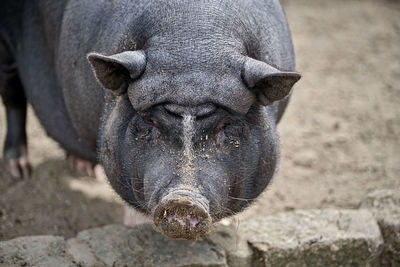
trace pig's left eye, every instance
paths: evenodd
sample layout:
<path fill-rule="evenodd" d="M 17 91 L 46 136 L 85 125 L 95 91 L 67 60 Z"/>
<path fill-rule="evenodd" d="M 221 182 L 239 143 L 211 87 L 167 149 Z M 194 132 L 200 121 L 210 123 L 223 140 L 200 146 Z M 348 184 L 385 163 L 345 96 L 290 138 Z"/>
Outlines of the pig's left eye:
<path fill-rule="evenodd" d="M 232 146 L 236 148 L 238 148 L 240 144 L 240 140 L 243 135 L 243 125 L 240 123 L 227 122 L 223 122 L 219 126 L 218 125 L 216 139 L 217 137 L 217 143 L 220 145 L 225 145 Z"/>
<path fill-rule="evenodd" d="M 227 136 L 238 138 L 240 138 L 243 134 L 243 127 L 242 123 L 238 122 L 224 121 L 217 127 L 217 131 L 219 135 L 221 133 Z"/>
<path fill-rule="evenodd" d="M 134 118 L 131 123 L 131 130 L 136 140 L 139 140 L 148 141 L 156 139 L 159 135 L 159 133 L 157 129 L 153 120 L 143 117 L 138 114 L 134 117 Z"/>

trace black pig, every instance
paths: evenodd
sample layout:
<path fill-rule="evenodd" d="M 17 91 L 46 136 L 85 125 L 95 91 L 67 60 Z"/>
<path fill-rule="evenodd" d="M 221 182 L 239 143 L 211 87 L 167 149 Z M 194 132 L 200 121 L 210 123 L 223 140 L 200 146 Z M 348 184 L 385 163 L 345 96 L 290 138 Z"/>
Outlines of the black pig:
<path fill-rule="evenodd" d="M 49 136 L 57 140 L 68 153 L 92 163 L 101 163 L 113 188 L 130 205 L 140 212 L 152 216 L 156 228 L 169 237 L 193 239 L 201 236 L 209 230 L 212 223 L 242 210 L 265 189 L 275 173 L 279 159 L 279 139 L 276 126 L 285 109 L 292 86 L 301 78 L 295 71 L 294 55 L 290 34 L 284 13 L 278 0 L 108 0 L 91 1 L 87 0 L 52 1 L 48 0 L 3 0 L 0 6 L 0 90 L 6 108 L 8 129 L 4 150 L 4 157 L 15 175 L 27 174 L 29 170 L 26 154 L 25 116 L 27 102 L 31 104 Z"/>

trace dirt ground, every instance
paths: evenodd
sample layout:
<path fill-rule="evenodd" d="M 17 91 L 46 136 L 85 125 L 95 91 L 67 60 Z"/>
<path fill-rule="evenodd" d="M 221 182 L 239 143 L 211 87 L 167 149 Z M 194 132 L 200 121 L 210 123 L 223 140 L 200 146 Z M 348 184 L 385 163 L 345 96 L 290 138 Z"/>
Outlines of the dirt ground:
<path fill-rule="evenodd" d="M 292 100 L 280 126 L 282 149 L 282 158 L 279 172 L 274 181 L 260 198 L 257 203 L 240 215 L 239 223 L 254 215 L 275 213 L 286 210 L 330 207 L 355 208 L 368 192 L 378 189 L 400 187 L 400 1 L 346 0 L 285 0 L 284 4 L 293 35 L 297 59 L 298 70 L 304 76 L 295 89 Z M 34 168 L 33 176 L 25 180 L 12 179 L 6 172 L 3 164 L 0 168 L 0 240 L 26 235 L 55 234 L 69 237 L 83 229 L 122 221 L 123 207 L 121 202 L 108 185 L 100 167 L 96 169 L 98 180 L 75 177 L 64 159 L 64 153 L 55 142 L 48 138 L 30 109 L 28 121 L 29 156 Z M 4 107 L 0 104 L 0 139 L 4 140 L 5 132 Z"/>

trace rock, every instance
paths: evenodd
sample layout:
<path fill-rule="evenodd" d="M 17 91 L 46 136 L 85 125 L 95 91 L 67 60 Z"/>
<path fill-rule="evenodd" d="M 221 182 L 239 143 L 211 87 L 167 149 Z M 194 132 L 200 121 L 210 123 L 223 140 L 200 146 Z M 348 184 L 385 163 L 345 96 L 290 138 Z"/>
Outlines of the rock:
<path fill-rule="evenodd" d="M 45 236 L 22 237 L 6 241 L 0 242 L 0 264 L 21 266 L 136 266 L 228 266 L 223 249 L 206 240 L 189 241 L 185 240 L 173 240 L 163 236 L 153 230 L 151 225 L 144 225 L 132 228 L 121 225 L 111 225 L 100 228 L 96 228 L 79 232 L 77 237 L 65 241 L 63 237 Z"/>
<path fill-rule="evenodd" d="M 0 242 L 0 266 L 11 266 L 9 265 L 18 266 L 77 266 L 65 252 L 66 244 L 63 237 L 51 236 L 30 236 L 28 237 L 20 237 L 8 241 Z"/>
<path fill-rule="evenodd" d="M 154 231 L 151 225 L 141 225 L 134 228 L 130 228 L 122 225 L 110 225 L 105 227 L 86 230 L 81 232 L 77 235 L 76 240 L 86 243 L 94 252 L 94 256 L 107 266 L 228 266 L 227 264 L 224 250 L 204 240 L 191 241 L 185 240 L 176 240 L 170 239 Z"/>
<path fill-rule="evenodd" d="M 378 222 L 385 241 L 384 251 L 381 264 L 383 266 L 400 266 L 400 190 L 379 190 L 368 195 L 362 203 L 360 208 L 369 210 Z"/>
<path fill-rule="evenodd" d="M 310 210 L 281 213 L 274 216 L 255 217 L 241 222 L 240 227 L 233 225 L 220 225 L 204 238 L 196 241 L 170 239 L 154 231 L 151 225 L 142 225 L 132 228 L 121 225 L 112 225 L 81 231 L 77 236 L 66 241 L 62 237 L 44 236 L 22 237 L 7 241 L 0 242 L 0 265 L 37 266 L 198 266 L 372 266 L 378 265 L 383 245 L 383 240 L 377 223 L 370 212 L 366 210 L 328 210 Z"/>
<path fill-rule="evenodd" d="M 100 261 L 94 254 L 94 253 L 87 243 L 83 241 L 81 241 L 75 238 L 74 238 L 67 240 L 67 253 L 73 258 L 75 263 L 76 263 L 80 266 L 94 266 L 101 267 L 106 266 L 106 264 Z"/>
<path fill-rule="evenodd" d="M 224 249 L 227 255 L 228 263 L 229 267 L 234 267 L 251 266 L 253 258 L 253 252 L 247 243 L 247 240 L 243 239 L 242 236 L 238 235 L 238 228 L 236 225 L 232 225 L 226 226 L 220 225 L 206 237 L 209 240 L 213 243 Z"/>
<path fill-rule="evenodd" d="M 253 266 L 370 266 L 377 266 L 383 243 L 378 225 L 370 213 L 364 210 L 327 210 L 308 210 L 282 213 L 274 216 L 256 217 L 242 223 L 238 233 L 242 238 L 247 241 L 254 251 Z"/>

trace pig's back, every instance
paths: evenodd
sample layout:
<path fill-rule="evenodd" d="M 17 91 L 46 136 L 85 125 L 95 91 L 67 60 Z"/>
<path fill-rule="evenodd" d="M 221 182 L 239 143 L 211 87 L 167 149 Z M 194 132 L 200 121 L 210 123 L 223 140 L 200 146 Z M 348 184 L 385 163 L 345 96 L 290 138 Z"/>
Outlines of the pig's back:
<path fill-rule="evenodd" d="M 131 1 L 121 0 L 105 1 L 74 0 L 66 1 L 36 0 L 32 1 L 22 1 L 25 5 L 15 47 L 19 47 L 16 57 L 28 99 L 49 135 L 59 142 L 69 151 L 83 158 L 94 160 L 97 134 L 103 102 L 102 90 L 95 80 L 86 59 L 86 53 L 94 51 L 111 54 L 123 50 L 131 50 L 145 43 L 150 33 L 162 31 L 161 26 L 153 23 L 166 15 L 164 10 L 156 7 L 161 3 L 181 4 L 185 5 L 187 12 L 193 12 L 193 17 L 198 17 L 193 6 L 201 4 L 209 6 L 203 10 L 220 9 L 227 23 L 233 18 L 242 21 L 246 29 L 241 37 L 247 42 L 257 44 L 257 58 L 286 70 L 294 70 L 294 58 L 290 35 L 279 1 L 272 0 L 226 1 L 209 0 L 205 1 L 181 1 L 141 0 Z M 272 112 L 277 113 L 277 104 L 270 108 Z M 153 21 L 148 18 L 148 14 L 153 15 Z M 152 12 L 153 7 L 158 10 Z"/>

